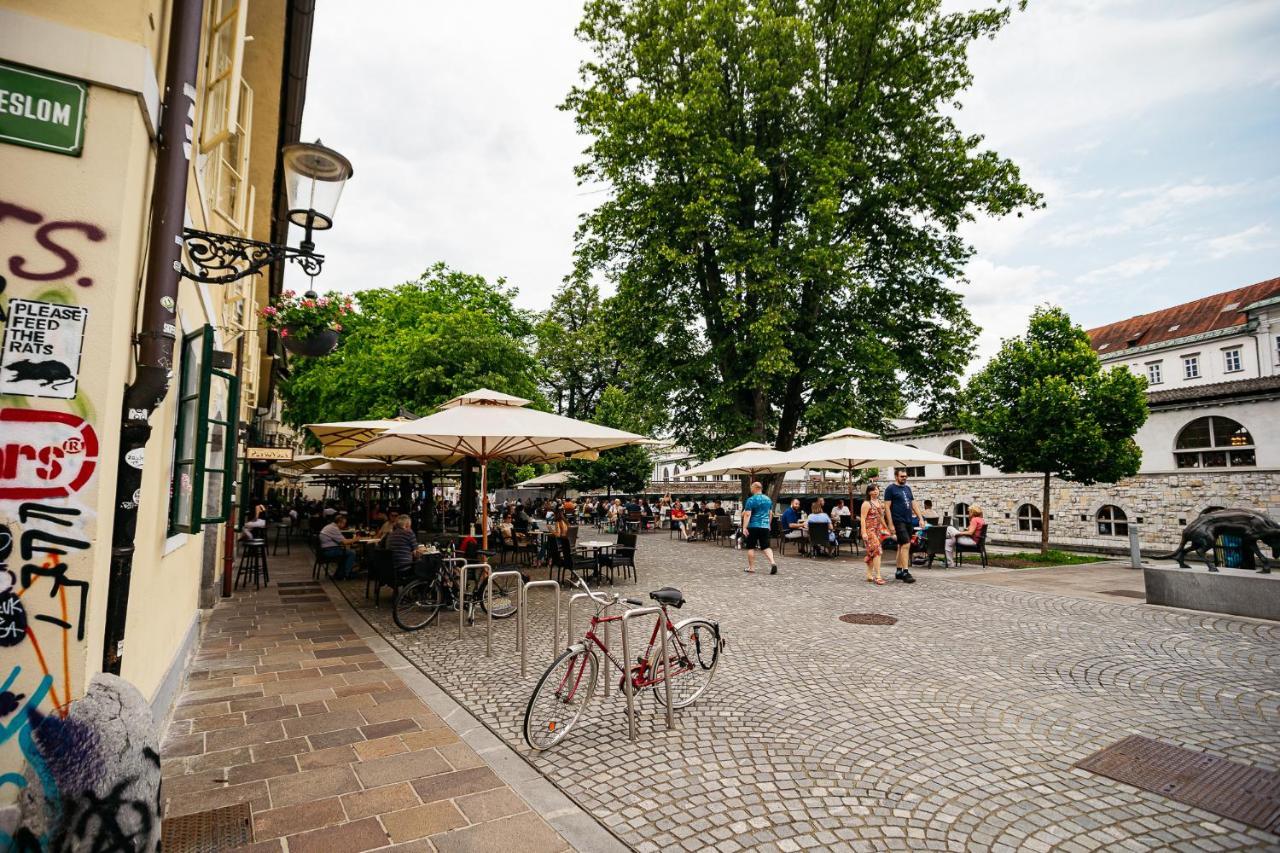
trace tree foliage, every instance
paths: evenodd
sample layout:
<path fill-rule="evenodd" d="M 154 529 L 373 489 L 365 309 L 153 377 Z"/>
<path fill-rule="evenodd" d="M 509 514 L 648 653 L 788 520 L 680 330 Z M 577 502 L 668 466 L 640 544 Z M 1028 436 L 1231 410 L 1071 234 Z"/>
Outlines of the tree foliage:
<path fill-rule="evenodd" d="M 365 290 L 356 294 L 359 310 L 347 317 L 342 343 L 334 353 L 320 358 L 290 360 L 291 374 L 281 387 L 287 421 L 297 426 L 307 423 L 395 416 L 402 407 L 423 416 L 447 399 L 482 386 L 527 398 L 544 407 L 537 383 L 537 366 L 531 353 L 533 317 L 513 305 L 516 292 L 501 280 L 491 285 L 483 277 L 453 270 L 441 263 L 431 267 L 417 279 L 394 287 Z"/>
<path fill-rule="evenodd" d="M 570 486 L 585 491 L 603 489 L 613 493 L 637 494 L 645 490 L 650 477 L 653 462 L 649 450 L 642 446 L 628 446 L 602 452 L 597 460 L 571 460 L 565 464 L 571 473 Z M 654 414 L 642 401 L 615 386 L 607 386 L 601 394 L 594 421 L 599 424 L 644 435 L 649 433 L 655 422 Z"/>
<path fill-rule="evenodd" d="M 572 278 L 554 296 L 550 308 L 542 315 L 535 328 L 537 360 L 542 369 L 548 396 L 557 413 L 573 418 L 591 420 L 603 390 L 618 377 L 619 365 L 617 350 L 604 320 L 600 296 L 596 284 Z"/>
<path fill-rule="evenodd" d="M 1114 481 L 1137 473 L 1142 453 L 1133 436 L 1147 419 L 1146 380 L 1122 367 L 1104 371 L 1086 333 L 1061 308 L 1045 307 L 1034 311 L 1025 337 L 1005 340 L 998 355 L 968 383 L 960 425 L 975 436 L 975 446 L 982 461 L 1006 472 L 1034 472 L 1044 474 L 1042 517 L 1042 553 L 1048 549 L 1050 476 L 1085 484 Z"/>
<path fill-rule="evenodd" d="M 671 401 L 671 432 L 704 457 L 750 437 L 789 450 L 797 438 L 845 425 L 880 426 L 914 400 L 926 415 L 955 391 L 976 332 L 959 295 L 946 284 L 960 280 L 971 250 L 956 230 L 977 214 L 1003 215 L 1039 204 L 1039 196 L 1020 181 L 1018 168 L 958 129 L 952 117 L 971 78 L 965 54 L 972 41 L 994 36 L 1009 18 L 1007 7 L 944 13 L 938 0 L 816 0 L 588 0 L 578 33 L 593 53 L 565 104 L 590 142 L 578 178 L 609 190 L 609 198 L 585 218 L 577 239 L 577 276 L 603 275 L 617 284 L 610 313 L 622 353 L 647 382 L 631 390 Z"/>

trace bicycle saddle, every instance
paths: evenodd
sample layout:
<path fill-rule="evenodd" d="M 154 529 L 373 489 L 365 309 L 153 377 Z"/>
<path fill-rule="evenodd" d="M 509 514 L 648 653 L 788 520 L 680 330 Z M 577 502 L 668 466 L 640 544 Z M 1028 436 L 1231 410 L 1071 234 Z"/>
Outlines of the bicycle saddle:
<path fill-rule="evenodd" d="M 662 604 L 678 608 L 682 607 L 684 600 L 682 592 L 678 589 L 670 587 L 665 587 L 649 593 L 650 598 Z"/>

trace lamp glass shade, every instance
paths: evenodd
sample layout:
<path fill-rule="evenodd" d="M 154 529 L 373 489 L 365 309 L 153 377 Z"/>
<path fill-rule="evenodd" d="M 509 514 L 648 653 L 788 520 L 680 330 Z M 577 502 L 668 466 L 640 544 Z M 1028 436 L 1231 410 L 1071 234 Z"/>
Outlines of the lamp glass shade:
<path fill-rule="evenodd" d="M 317 230 L 332 228 L 334 213 L 345 184 L 353 173 L 352 165 L 342 154 L 317 143 L 293 143 L 284 147 L 282 153 L 289 207 L 288 217 L 291 223 Z"/>

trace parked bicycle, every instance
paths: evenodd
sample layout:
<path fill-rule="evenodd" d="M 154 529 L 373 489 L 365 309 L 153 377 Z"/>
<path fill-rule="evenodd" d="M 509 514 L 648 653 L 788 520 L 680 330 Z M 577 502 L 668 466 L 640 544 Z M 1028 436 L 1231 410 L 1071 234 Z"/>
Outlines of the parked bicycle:
<path fill-rule="evenodd" d="M 539 751 L 558 744 L 579 720 L 594 692 L 599 674 L 598 649 L 619 673 L 619 691 L 624 689 L 623 679 L 630 677 L 633 689 L 653 688 L 656 700 L 664 702 L 662 683 L 669 677 L 673 708 L 685 708 L 705 693 L 714 675 L 724 644 L 718 624 L 707 619 L 692 618 L 673 625 L 668 614 L 668 607 L 681 608 L 685 601 L 680 590 L 668 587 L 651 592 L 649 596 L 659 607 L 645 652 L 625 668 L 595 631 L 600 625 L 622 621 L 622 613 L 608 611 L 618 605 L 643 606 L 640 600 L 593 592 L 580 577 L 576 582 L 598 605 L 582 640 L 566 649 L 548 668 L 538 682 L 528 702 L 524 723 L 524 737 L 529 746 Z M 667 662 L 661 662 L 660 627 L 668 632 Z"/>
<path fill-rule="evenodd" d="M 394 602 L 393 619 L 400 628 L 407 631 L 419 630 L 434 623 L 442 611 L 458 612 L 460 598 L 458 594 L 461 566 L 467 562 L 464 558 L 430 553 L 414 563 L 413 570 L 414 578 L 401 589 Z M 492 616 L 496 619 L 507 619 L 517 612 L 518 586 L 504 579 L 493 583 L 492 600 Z M 477 607 L 482 614 L 485 609 L 486 590 L 489 583 L 489 570 L 473 571 L 467 581 L 469 589 L 465 596 L 468 624 L 474 624 Z"/>

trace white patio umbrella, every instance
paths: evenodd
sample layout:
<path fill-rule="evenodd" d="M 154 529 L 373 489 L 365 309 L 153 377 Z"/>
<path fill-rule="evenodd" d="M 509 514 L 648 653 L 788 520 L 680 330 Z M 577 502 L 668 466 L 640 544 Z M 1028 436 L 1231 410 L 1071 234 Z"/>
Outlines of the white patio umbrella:
<path fill-rule="evenodd" d="M 569 472 L 557 471 L 535 477 L 517 484 L 517 488 L 539 488 L 549 486 L 563 485 L 567 483 L 570 476 Z"/>
<path fill-rule="evenodd" d="M 759 473 L 766 472 L 778 473 L 777 466 L 786 464 L 787 454 L 762 443 L 748 442 L 735 447 L 726 454 L 703 463 L 677 475 L 675 479 L 684 479 L 699 476 L 728 474 L 754 476 Z"/>
<path fill-rule="evenodd" d="M 404 456 L 472 456 L 481 466 L 482 526 L 482 547 L 487 548 L 487 464 L 492 461 L 536 462 L 562 460 L 568 458 L 597 458 L 599 451 L 649 441 L 643 436 L 528 408 L 530 401 L 486 389 L 480 389 L 445 402 L 435 414 L 395 425 L 350 454 L 355 456 L 374 457 L 388 454 Z"/>
<path fill-rule="evenodd" d="M 321 444 L 323 455 L 330 458 L 346 457 L 349 452 L 375 438 L 391 427 L 408 421 L 403 418 L 365 420 L 308 424 L 305 428 L 310 431 Z"/>
<path fill-rule="evenodd" d="M 884 440 L 870 433 L 850 427 L 825 435 L 818 442 L 795 449 L 785 454 L 785 460 L 779 465 L 768 469 L 769 474 L 802 468 L 842 470 L 848 472 L 850 487 L 850 508 L 853 504 L 853 470 L 861 469 L 960 463 L 964 460 Z"/>

